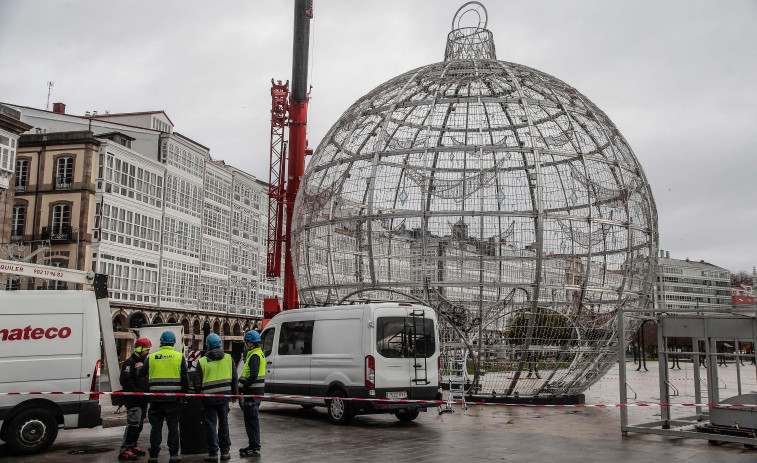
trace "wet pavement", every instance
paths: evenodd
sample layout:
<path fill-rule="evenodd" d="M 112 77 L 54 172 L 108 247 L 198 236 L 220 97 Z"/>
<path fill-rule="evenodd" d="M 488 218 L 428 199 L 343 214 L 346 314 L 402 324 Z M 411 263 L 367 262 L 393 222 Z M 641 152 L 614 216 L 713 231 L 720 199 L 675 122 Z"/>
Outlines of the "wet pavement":
<path fill-rule="evenodd" d="M 329 424 L 324 408 L 306 410 L 294 405 L 264 403 L 261 409 L 263 456 L 240 459 L 237 448 L 247 445 L 240 408 L 234 404 L 230 413 L 232 449 L 232 461 L 291 462 L 335 461 L 380 462 L 430 461 L 437 462 L 486 461 L 535 462 L 564 461 L 599 462 L 617 461 L 646 462 L 672 461 L 701 462 L 757 462 L 757 452 L 736 444 L 709 445 L 706 440 L 677 438 L 637 434 L 621 435 L 619 409 L 587 408 L 521 408 L 497 406 L 472 406 L 466 411 L 457 406 L 454 413 L 438 414 L 435 409 L 421 414 L 415 422 L 403 423 L 391 415 L 358 416 L 348 427 Z M 42 455 L 23 457 L 10 456 L 5 445 L 0 445 L 0 460 L 10 462 L 65 461 L 69 463 L 116 461 L 123 431 L 123 414 L 113 415 L 113 407 L 106 407 L 104 422 L 113 427 L 61 431 L 53 447 Z M 637 394 L 637 402 L 658 402 L 657 363 L 648 362 L 649 372 L 636 372 L 633 363 L 628 364 L 629 384 Z M 617 366 L 586 393 L 588 403 L 618 403 Z M 671 378 L 681 394 L 673 402 L 686 402 L 693 392 L 692 365 L 682 364 L 682 370 L 671 370 Z M 721 369 L 721 398 L 736 394 L 735 367 L 731 363 L 731 368 Z M 658 408 L 629 409 L 631 424 L 654 420 L 659 413 Z M 744 394 L 757 390 L 757 378 L 753 365 L 741 370 Z M 184 455 L 183 462 L 202 462 L 205 455 Z M 140 442 L 143 449 L 147 447 L 149 427 L 146 423 Z M 168 461 L 165 439 L 160 461 Z"/>

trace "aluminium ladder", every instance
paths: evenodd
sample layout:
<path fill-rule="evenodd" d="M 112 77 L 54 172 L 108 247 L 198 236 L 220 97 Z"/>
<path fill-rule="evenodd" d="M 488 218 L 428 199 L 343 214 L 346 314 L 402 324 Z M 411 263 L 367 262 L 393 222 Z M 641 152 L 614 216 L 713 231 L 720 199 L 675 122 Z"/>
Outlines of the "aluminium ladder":
<path fill-rule="evenodd" d="M 464 410 L 467 410 L 467 403 L 465 397 L 465 391 L 467 372 L 467 355 L 468 351 L 464 345 L 460 343 L 448 344 L 447 359 L 448 372 L 449 392 L 445 408 L 442 410 L 440 405 L 440 413 L 449 412 L 453 412 L 453 406 L 458 402 Z"/>

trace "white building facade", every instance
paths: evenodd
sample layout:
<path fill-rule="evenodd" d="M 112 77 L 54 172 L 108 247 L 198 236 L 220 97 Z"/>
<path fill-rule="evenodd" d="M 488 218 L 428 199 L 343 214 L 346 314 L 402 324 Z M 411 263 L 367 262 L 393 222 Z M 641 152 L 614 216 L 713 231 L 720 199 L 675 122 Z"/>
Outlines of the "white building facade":
<path fill-rule="evenodd" d="M 215 321 L 226 320 L 233 315 L 253 320 L 262 318 L 263 298 L 282 294 L 282 279 L 267 281 L 266 273 L 267 184 L 245 172 L 212 159 L 208 148 L 176 132 L 170 118 L 162 111 L 121 114 L 91 114 L 80 116 L 65 114 L 65 105 L 58 105 L 53 112 L 13 105 L 7 105 L 20 113 L 21 120 L 34 127 L 28 133 L 88 130 L 101 140 L 96 185 L 95 229 L 91 246 L 94 270 L 108 274 L 112 305 L 118 310 L 119 305 L 136 310 L 194 312 L 216 316 Z M 159 321 L 169 321 L 164 315 Z M 197 331 L 191 325 L 187 331 Z"/>
<path fill-rule="evenodd" d="M 732 306 L 731 289 L 731 271 L 703 261 L 682 260 L 670 258 L 669 252 L 660 251 L 661 255 L 658 264 L 657 300 L 659 308 L 672 309 L 715 309 L 730 310 Z"/>

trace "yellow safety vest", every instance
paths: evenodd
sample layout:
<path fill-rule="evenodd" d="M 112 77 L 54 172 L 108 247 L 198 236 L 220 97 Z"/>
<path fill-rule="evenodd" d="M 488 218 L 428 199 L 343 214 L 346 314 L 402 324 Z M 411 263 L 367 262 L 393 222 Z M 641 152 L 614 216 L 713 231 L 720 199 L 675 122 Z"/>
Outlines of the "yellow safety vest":
<path fill-rule="evenodd" d="M 149 374 L 149 386 L 151 392 L 181 392 L 181 378 L 182 354 L 174 350 L 172 346 L 161 346 L 159 351 L 152 353 L 148 356 Z"/>
<path fill-rule="evenodd" d="M 257 378 L 251 386 L 251 389 L 258 388 L 264 388 L 266 371 L 266 365 L 265 356 L 261 348 L 257 347 L 249 351 L 246 357 L 244 366 L 240 380 L 240 388 L 250 376 L 250 370 L 249 361 L 252 355 L 257 355 L 260 359 L 260 364 Z"/>
<path fill-rule="evenodd" d="M 223 358 L 219 360 L 208 360 L 207 356 L 203 357 L 199 360 L 203 376 L 202 381 L 202 392 L 208 394 L 231 394 L 232 390 L 231 384 L 233 368 L 233 362 L 230 354 L 225 354 Z"/>

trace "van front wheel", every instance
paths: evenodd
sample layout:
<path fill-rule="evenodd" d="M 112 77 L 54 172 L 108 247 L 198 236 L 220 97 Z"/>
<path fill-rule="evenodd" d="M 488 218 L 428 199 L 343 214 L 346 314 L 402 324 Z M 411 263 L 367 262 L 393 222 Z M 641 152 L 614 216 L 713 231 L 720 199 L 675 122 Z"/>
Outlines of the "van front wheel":
<path fill-rule="evenodd" d="M 41 408 L 32 408 L 21 412 L 12 419 L 9 424 L 7 429 L 6 442 L 13 453 L 20 454 L 34 454 L 45 450 L 50 447 L 57 437 L 58 431 L 58 423 L 54 415 L 48 410 Z"/>
<path fill-rule="evenodd" d="M 400 421 L 405 422 L 410 422 L 414 420 L 418 417 L 420 411 L 416 410 L 415 411 L 403 412 L 399 412 L 395 413 L 395 415 Z"/>
<path fill-rule="evenodd" d="M 327 400 L 327 406 L 328 420 L 335 424 L 342 425 L 349 423 L 354 416 L 348 401 L 343 400 L 344 394 L 340 391 L 336 391 L 331 394 L 332 399 Z"/>

